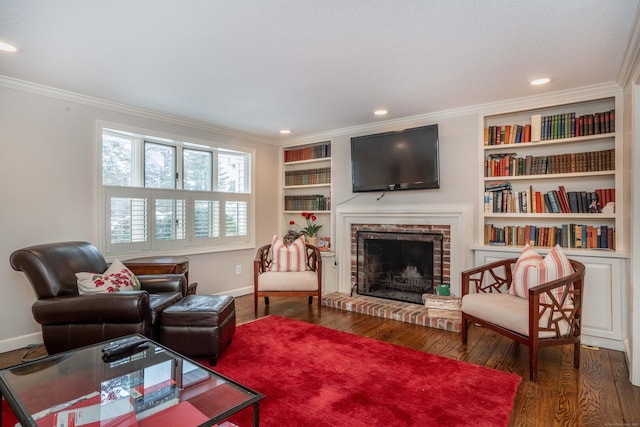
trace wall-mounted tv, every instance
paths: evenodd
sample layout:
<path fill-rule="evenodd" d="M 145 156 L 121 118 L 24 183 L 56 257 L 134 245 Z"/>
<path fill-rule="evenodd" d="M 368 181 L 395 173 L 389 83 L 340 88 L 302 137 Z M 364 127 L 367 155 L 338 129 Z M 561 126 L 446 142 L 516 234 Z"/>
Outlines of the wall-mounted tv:
<path fill-rule="evenodd" d="M 388 132 L 351 138 L 352 192 L 389 191 L 421 189 L 439 189 L 439 148 L 438 125 L 434 124 L 395 132 Z"/>

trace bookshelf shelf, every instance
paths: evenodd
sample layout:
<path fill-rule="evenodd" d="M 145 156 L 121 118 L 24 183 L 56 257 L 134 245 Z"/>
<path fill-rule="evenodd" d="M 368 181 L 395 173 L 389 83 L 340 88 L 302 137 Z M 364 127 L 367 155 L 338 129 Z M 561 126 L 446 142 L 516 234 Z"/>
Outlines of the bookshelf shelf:
<path fill-rule="evenodd" d="M 497 213 L 490 212 L 492 213 L 485 213 L 484 217 L 488 219 L 490 218 L 513 219 L 530 219 L 541 220 L 545 219 L 556 220 L 580 219 L 589 221 L 616 220 L 616 214 L 590 213 L 503 213 L 495 212 Z"/>
<path fill-rule="evenodd" d="M 328 183 L 324 184 L 316 184 L 296 185 L 286 185 L 282 188 L 289 189 L 299 189 L 312 188 L 331 187 L 331 183 Z"/>
<path fill-rule="evenodd" d="M 307 165 L 317 163 L 324 163 L 328 161 L 330 162 L 332 157 L 328 156 L 330 157 L 325 157 L 312 159 L 295 161 L 287 161 L 283 163 L 288 166 L 293 165 Z"/>
<path fill-rule="evenodd" d="M 579 172 L 556 174 L 532 175 L 510 175 L 486 177 L 484 179 L 485 182 L 491 182 L 496 181 L 496 182 L 516 180 L 516 181 L 529 180 L 543 180 L 552 179 L 552 180 L 577 178 L 609 176 L 613 178 L 616 174 L 616 172 L 612 170 L 607 170 L 605 171 Z"/>
<path fill-rule="evenodd" d="M 565 138 L 552 140 L 543 140 L 514 144 L 509 144 L 487 145 L 483 147 L 484 150 L 489 151 L 509 150 L 515 148 L 519 150 L 533 149 L 541 147 L 546 147 L 560 145 L 564 145 L 572 143 L 583 143 L 587 141 L 592 141 L 615 137 L 615 133 L 610 132 L 601 134 L 580 136 L 580 137 Z"/>

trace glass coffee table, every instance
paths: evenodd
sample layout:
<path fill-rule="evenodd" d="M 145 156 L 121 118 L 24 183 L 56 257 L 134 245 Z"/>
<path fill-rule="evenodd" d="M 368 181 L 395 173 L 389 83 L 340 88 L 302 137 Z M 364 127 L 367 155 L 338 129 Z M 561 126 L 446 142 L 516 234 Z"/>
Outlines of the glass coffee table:
<path fill-rule="evenodd" d="M 102 349 L 108 342 L 85 347 L 5 369 L 0 372 L 0 391 L 23 426 L 67 427 L 74 426 L 211 426 L 252 405 L 254 425 L 259 426 L 259 403 L 265 396 L 244 386 L 152 341 L 148 340 L 141 346 L 123 355 L 104 361 Z"/>

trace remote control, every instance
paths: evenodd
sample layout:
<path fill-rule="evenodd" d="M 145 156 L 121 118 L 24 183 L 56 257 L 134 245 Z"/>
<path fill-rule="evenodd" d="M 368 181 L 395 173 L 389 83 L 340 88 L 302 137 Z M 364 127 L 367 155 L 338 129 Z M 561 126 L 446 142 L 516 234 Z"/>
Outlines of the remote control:
<path fill-rule="evenodd" d="M 102 348 L 103 356 L 110 358 L 127 352 L 139 347 L 149 339 L 138 337 L 129 337 L 131 338 L 126 338 L 112 342 Z"/>

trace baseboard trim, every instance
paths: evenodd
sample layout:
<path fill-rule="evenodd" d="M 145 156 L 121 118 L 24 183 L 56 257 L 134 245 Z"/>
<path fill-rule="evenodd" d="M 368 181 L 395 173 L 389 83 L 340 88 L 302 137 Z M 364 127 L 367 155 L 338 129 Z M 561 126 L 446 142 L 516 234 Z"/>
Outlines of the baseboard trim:
<path fill-rule="evenodd" d="M 604 348 L 618 351 L 625 352 L 625 347 L 623 342 L 621 341 L 604 338 L 585 335 L 584 330 L 581 336 L 581 344 Z"/>
<path fill-rule="evenodd" d="M 229 295 L 234 297 L 238 297 L 250 294 L 252 294 L 254 290 L 254 286 L 249 286 L 251 287 L 246 287 L 229 290 L 217 293 L 211 294 L 212 295 Z"/>
<path fill-rule="evenodd" d="M 27 347 L 32 345 L 43 344 L 42 333 L 40 332 L 35 333 L 29 334 L 10 338 L 5 340 L 0 341 L 0 353 L 11 351 Z"/>

